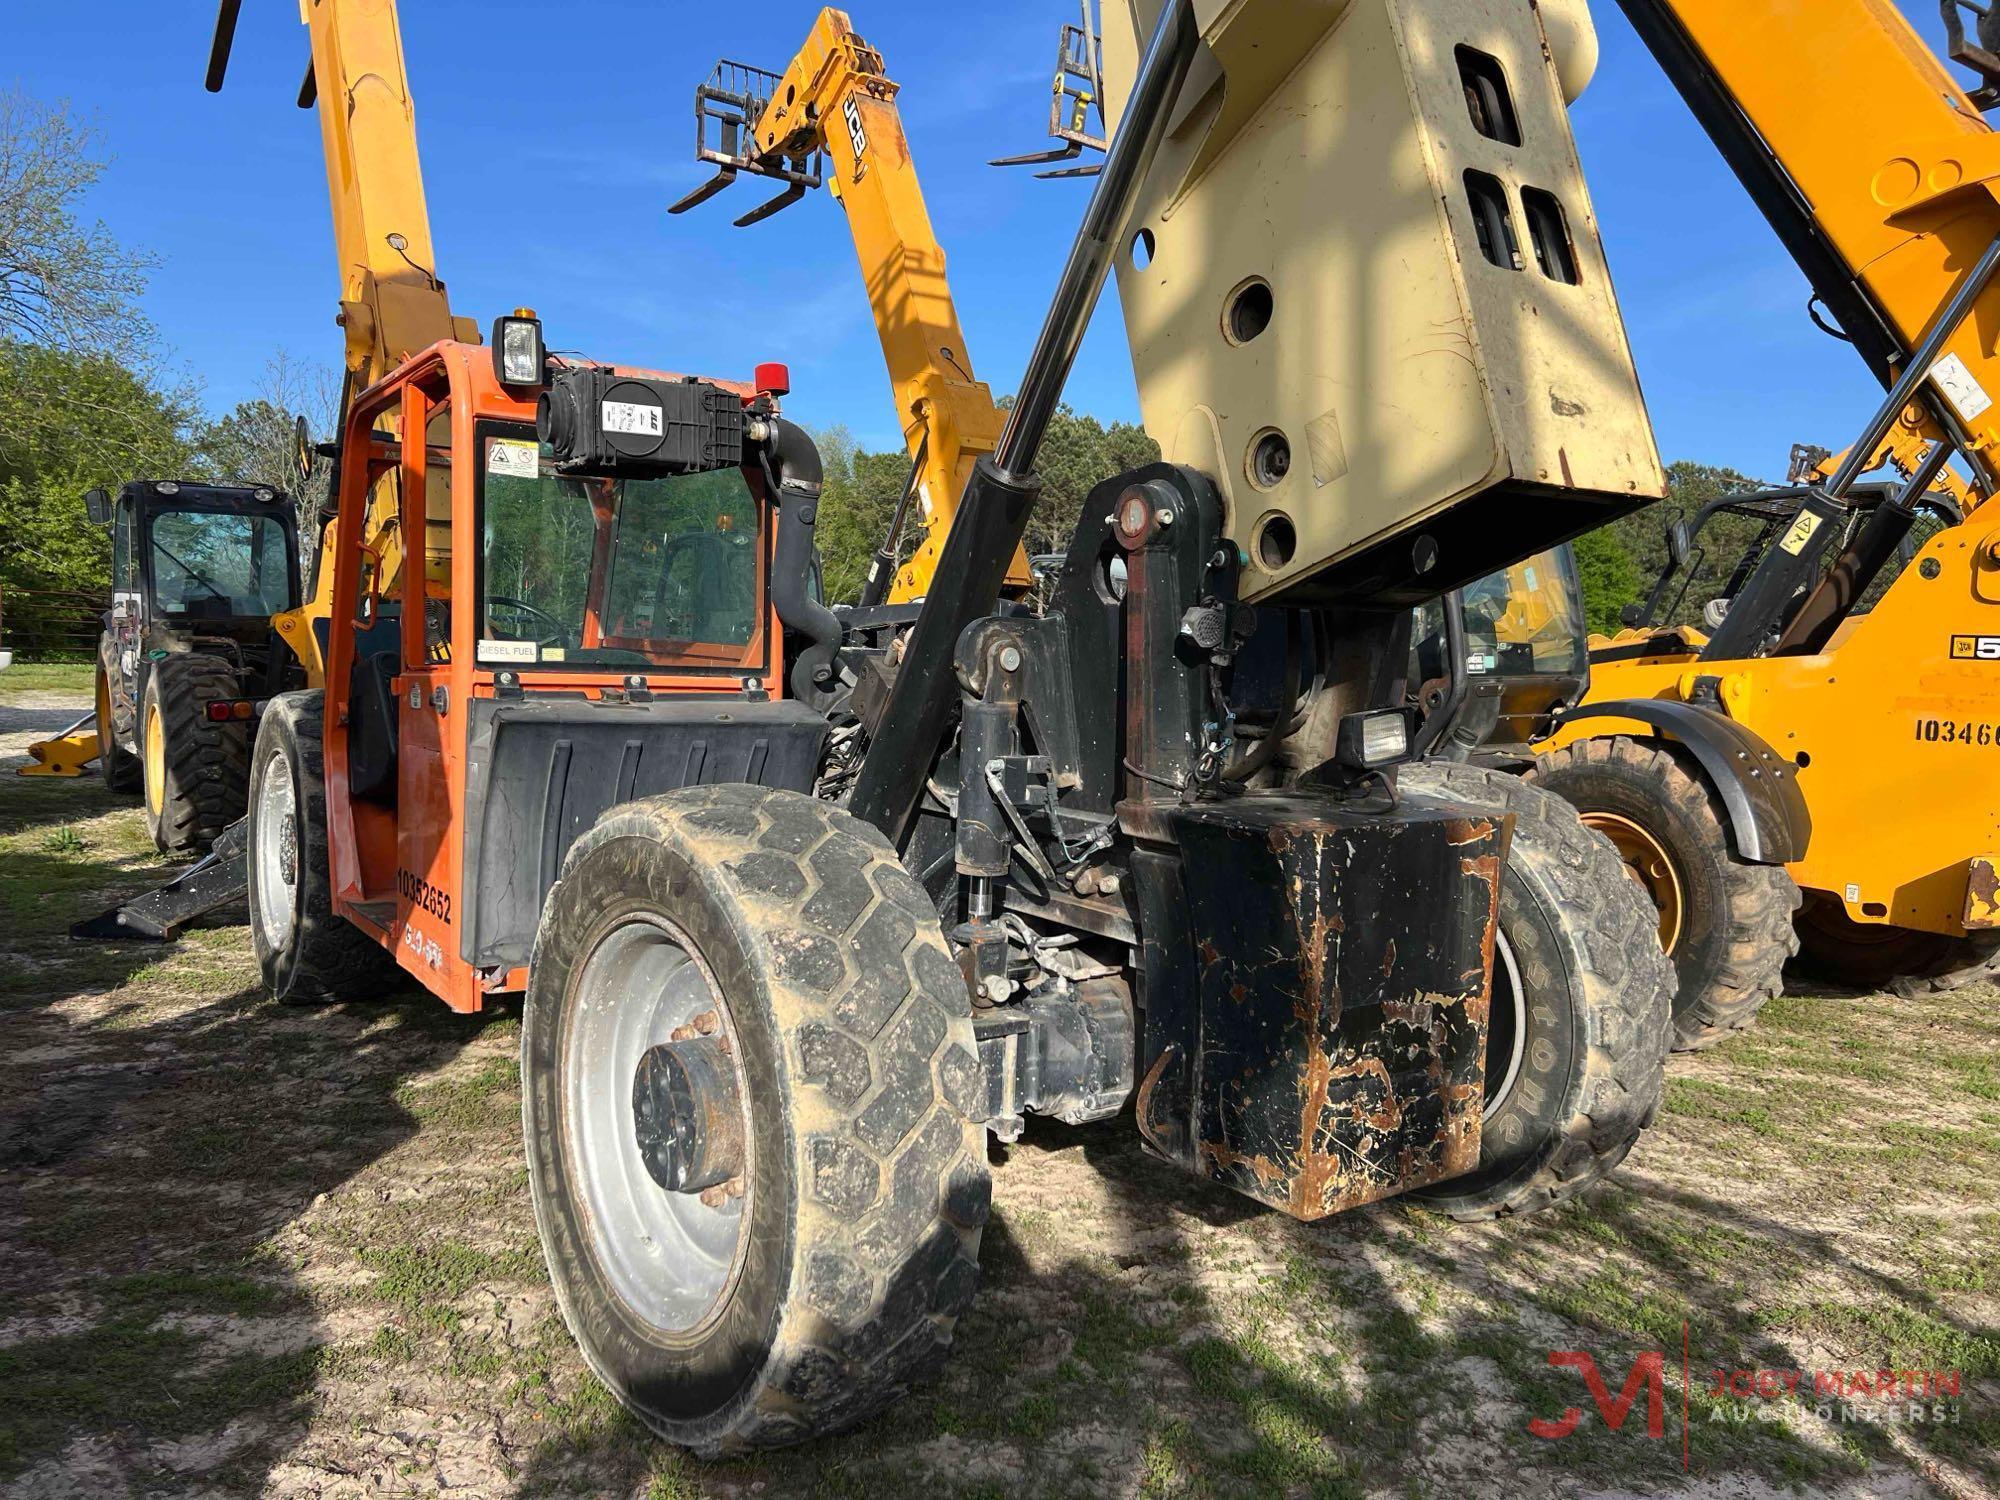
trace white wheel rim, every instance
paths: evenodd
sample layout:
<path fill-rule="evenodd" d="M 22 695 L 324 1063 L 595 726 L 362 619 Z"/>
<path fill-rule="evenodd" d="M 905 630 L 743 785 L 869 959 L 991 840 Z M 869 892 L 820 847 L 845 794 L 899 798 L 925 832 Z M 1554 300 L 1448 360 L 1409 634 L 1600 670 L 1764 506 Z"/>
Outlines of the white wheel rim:
<path fill-rule="evenodd" d="M 639 1151 L 634 1126 L 634 1084 L 641 1058 L 705 1012 L 714 1011 L 734 1048 L 730 1017 L 705 966 L 667 920 L 647 913 L 616 926 L 597 941 L 579 967 L 561 1042 L 563 1134 L 570 1175 L 578 1185 L 591 1255 L 611 1287 L 636 1320 L 659 1332 L 684 1336 L 704 1327 L 721 1313 L 741 1269 L 755 1175 L 745 1167 L 743 1195 L 712 1205 L 693 1193 L 669 1192 L 652 1178 Z"/>
<path fill-rule="evenodd" d="M 271 951 L 281 951 L 288 945 L 295 925 L 300 849 L 295 789 L 288 755 L 277 749 L 265 763 L 253 827 L 254 873 L 259 931 Z"/>
<path fill-rule="evenodd" d="M 1484 1109 L 1488 1117 L 1504 1106 L 1516 1083 L 1524 1055 L 1527 1024 L 1527 1008 L 1518 965 L 1504 933 L 1496 924 L 1494 982 L 1489 1015 L 1489 1045 L 1487 1059 L 1487 1093 Z M 1495 1062 L 1502 1063 L 1495 1081 Z M 1501 1023 L 1510 1023 L 1503 1031 Z"/>

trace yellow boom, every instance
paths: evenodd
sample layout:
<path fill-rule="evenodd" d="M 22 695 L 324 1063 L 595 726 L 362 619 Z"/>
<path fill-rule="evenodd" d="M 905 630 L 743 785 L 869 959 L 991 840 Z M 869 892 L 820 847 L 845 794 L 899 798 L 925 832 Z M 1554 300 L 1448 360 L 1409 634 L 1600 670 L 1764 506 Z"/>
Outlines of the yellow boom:
<path fill-rule="evenodd" d="M 831 189 L 846 213 L 911 459 L 918 466 L 916 498 L 927 527 L 924 542 L 898 573 L 887 597 L 893 603 L 923 597 L 966 482 L 978 457 L 991 453 L 1005 420 L 986 384 L 975 377 L 946 274 L 946 258 L 930 221 L 895 99 L 899 86 L 887 76 L 881 54 L 856 34 L 845 12 L 825 7 L 789 67 L 777 78 L 725 62 L 717 75 L 764 80 L 753 101 L 762 106 L 747 124 L 751 138 L 732 153 L 703 153 L 724 165 L 720 176 L 674 206 L 674 213 L 693 207 L 731 180 L 737 167 L 792 181 L 794 189 L 737 222 L 752 223 L 801 197 L 806 183 L 783 167 L 824 154 L 833 167 Z M 1018 551 L 1006 577 L 1009 588 L 1023 590 L 1032 582 L 1025 558 Z"/>
<path fill-rule="evenodd" d="M 395 0 L 301 0 L 301 17 L 309 32 L 311 63 L 297 101 L 302 108 L 318 105 L 341 282 L 339 323 L 344 331 L 344 404 L 410 355 L 444 339 L 479 343 L 476 324 L 452 315 L 444 283 L 437 275 Z M 325 670 L 312 622 L 330 614 L 332 526 L 324 527 L 311 598 L 298 609 L 275 616 L 274 627 L 303 663 L 310 683 L 319 686 Z M 384 588 L 400 569 L 405 548 L 398 520 L 398 499 L 391 476 L 373 499 L 364 534 Z M 210 92 L 222 86 L 240 0 L 223 0 L 207 81 Z M 442 583 L 449 554 L 448 518 L 442 511 L 429 518 L 425 572 Z"/>

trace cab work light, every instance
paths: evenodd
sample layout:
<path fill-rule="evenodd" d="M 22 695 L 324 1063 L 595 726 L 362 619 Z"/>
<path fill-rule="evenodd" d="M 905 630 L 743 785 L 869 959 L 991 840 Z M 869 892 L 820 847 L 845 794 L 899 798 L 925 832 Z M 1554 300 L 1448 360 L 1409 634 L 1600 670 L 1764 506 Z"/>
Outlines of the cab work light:
<path fill-rule="evenodd" d="M 492 337 L 496 375 L 501 384 L 512 387 L 539 387 L 545 383 L 546 350 L 540 322 L 531 309 L 516 309 L 515 313 L 495 319 Z"/>
<path fill-rule="evenodd" d="M 744 461 L 745 419 L 742 398 L 732 391 L 703 380 L 625 376 L 597 367 L 558 367 L 538 402 L 538 438 L 549 446 L 557 472 L 633 478 L 666 477 L 737 467 Z"/>

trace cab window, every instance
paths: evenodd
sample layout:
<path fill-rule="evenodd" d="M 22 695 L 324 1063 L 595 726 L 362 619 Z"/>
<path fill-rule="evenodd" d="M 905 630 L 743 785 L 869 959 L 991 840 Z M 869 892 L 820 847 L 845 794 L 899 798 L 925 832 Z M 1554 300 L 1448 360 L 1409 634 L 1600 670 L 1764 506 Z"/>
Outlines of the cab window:
<path fill-rule="evenodd" d="M 483 532 L 480 661 L 490 665 L 577 667 L 672 666 L 723 670 L 761 666 L 763 571 L 759 508 L 743 472 L 734 469 L 662 479 L 628 480 L 580 479 L 557 475 L 531 429 L 482 423 L 480 482 Z"/>
<path fill-rule="evenodd" d="M 155 606 L 162 613 L 200 619 L 247 619 L 268 617 L 291 607 L 291 571 L 285 528 L 275 516 L 190 511 L 156 514 L 150 522 L 149 535 Z"/>

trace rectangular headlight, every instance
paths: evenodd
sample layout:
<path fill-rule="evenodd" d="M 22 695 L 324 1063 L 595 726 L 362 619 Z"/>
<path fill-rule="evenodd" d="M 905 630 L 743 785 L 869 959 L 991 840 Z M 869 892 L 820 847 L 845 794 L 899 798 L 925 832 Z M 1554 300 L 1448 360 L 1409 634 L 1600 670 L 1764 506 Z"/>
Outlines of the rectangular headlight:
<path fill-rule="evenodd" d="M 1410 712 L 1405 709 L 1358 712 L 1344 716 L 1339 725 L 1335 758 L 1338 763 L 1354 770 L 1372 769 L 1406 759 L 1410 746 Z"/>
<path fill-rule="evenodd" d="M 496 374 L 502 384 L 510 386 L 539 386 L 543 384 L 546 355 L 540 320 L 525 310 L 518 310 L 515 314 L 497 319 L 494 326 L 493 339 Z"/>

